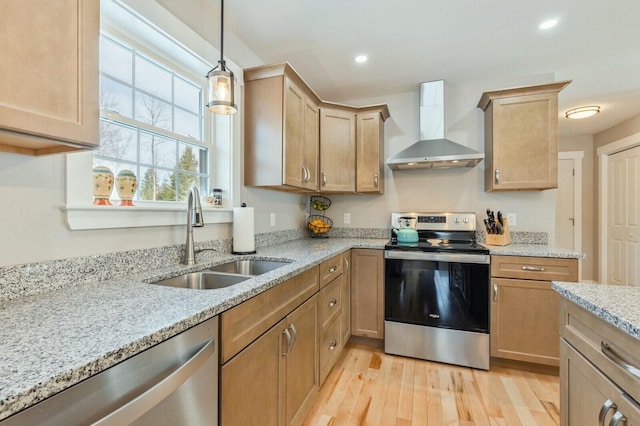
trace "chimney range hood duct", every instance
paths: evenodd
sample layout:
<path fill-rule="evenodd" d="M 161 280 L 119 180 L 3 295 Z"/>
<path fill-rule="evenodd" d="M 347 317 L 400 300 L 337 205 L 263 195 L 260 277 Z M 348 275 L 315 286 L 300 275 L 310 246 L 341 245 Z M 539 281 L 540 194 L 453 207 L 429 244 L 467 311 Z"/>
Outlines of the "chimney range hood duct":
<path fill-rule="evenodd" d="M 412 145 L 387 159 L 386 163 L 392 170 L 420 168 L 474 167 L 484 158 L 484 154 L 444 138 L 444 80 L 426 82 L 420 83 L 420 140 Z"/>

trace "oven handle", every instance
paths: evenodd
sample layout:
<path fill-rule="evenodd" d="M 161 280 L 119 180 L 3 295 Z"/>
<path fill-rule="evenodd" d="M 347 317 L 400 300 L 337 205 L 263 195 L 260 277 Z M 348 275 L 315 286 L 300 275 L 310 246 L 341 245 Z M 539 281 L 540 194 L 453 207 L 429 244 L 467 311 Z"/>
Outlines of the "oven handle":
<path fill-rule="evenodd" d="M 385 250 L 385 259 L 414 260 L 440 261 L 447 262 L 483 264 L 490 264 L 490 255 L 483 255 L 463 253 L 445 253 L 425 252 L 415 251 L 393 250 Z"/>

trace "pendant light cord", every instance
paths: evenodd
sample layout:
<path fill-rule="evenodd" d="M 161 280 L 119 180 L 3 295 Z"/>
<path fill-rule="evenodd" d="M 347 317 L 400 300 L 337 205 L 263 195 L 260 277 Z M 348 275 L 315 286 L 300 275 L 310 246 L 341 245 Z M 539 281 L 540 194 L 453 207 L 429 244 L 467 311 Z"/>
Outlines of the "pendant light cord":
<path fill-rule="evenodd" d="M 224 38 L 224 0 L 221 0 L 221 20 L 220 18 L 221 23 L 221 27 L 220 34 L 221 32 L 220 41 L 221 41 L 220 46 L 220 54 L 221 52 L 220 61 L 224 70 L 224 58 L 223 54 Z"/>

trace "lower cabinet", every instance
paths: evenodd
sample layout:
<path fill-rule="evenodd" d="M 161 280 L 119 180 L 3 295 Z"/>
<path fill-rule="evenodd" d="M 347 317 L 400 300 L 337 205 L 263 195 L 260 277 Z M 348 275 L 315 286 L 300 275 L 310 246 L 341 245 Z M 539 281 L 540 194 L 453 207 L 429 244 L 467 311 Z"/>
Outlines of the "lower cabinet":
<path fill-rule="evenodd" d="M 384 263 L 383 250 L 369 249 L 352 249 L 351 254 L 351 335 L 381 339 L 384 339 Z"/>
<path fill-rule="evenodd" d="M 317 354 L 318 350 L 317 335 L 318 296 L 313 296 L 221 367 L 221 403 L 220 414 L 221 425 L 279 425 L 300 423 L 314 400 L 319 388 Z"/>
<path fill-rule="evenodd" d="M 558 317 L 560 297 L 551 287 L 551 281 L 578 281 L 578 259 L 572 259 L 507 256 L 491 256 L 491 319 L 490 324 L 491 346 L 491 357 L 558 367 L 559 363 L 559 326 Z"/>

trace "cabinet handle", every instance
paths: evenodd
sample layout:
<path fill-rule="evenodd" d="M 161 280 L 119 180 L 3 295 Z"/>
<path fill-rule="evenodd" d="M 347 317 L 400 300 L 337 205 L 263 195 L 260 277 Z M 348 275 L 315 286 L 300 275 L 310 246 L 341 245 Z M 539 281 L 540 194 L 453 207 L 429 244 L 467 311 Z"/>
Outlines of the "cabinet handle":
<path fill-rule="evenodd" d="M 348 273 L 350 265 L 349 266 L 349 261 L 346 257 L 344 258 L 343 258 L 345 266 L 345 271 L 347 271 Z"/>
<path fill-rule="evenodd" d="M 374 186 L 377 188 L 379 184 L 378 176 L 377 172 L 375 175 L 374 173 Z"/>
<path fill-rule="evenodd" d="M 495 183 L 498 184 L 499 184 L 500 178 L 500 171 L 499 169 L 495 169 Z"/>
<path fill-rule="evenodd" d="M 613 416 L 609 424 L 609 426 L 617 426 L 621 424 L 626 425 L 627 419 L 621 412 L 617 411 Z"/>
<path fill-rule="evenodd" d="M 330 308 L 334 307 L 337 303 L 337 301 L 335 298 L 333 299 L 328 303 L 328 307 Z"/>
<path fill-rule="evenodd" d="M 604 424 L 607 414 L 611 409 L 616 410 L 617 408 L 616 404 L 614 403 L 609 399 L 607 399 L 603 404 L 600 410 L 599 415 L 599 422 L 599 426 L 604 426 Z"/>
<path fill-rule="evenodd" d="M 327 175 L 324 171 L 322 174 L 322 186 L 326 186 L 327 182 Z"/>
<path fill-rule="evenodd" d="M 334 266 L 329 269 L 329 273 L 332 273 L 336 271 L 338 267 L 336 266 Z"/>
<path fill-rule="evenodd" d="M 333 340 L 331 340 L 329 348 L 329 351 L 333 351 L 337 346 L 337 342 L 334 338 Z"/>
<path fill-rule="evenodd" d="M 494 283 L 493 286 L 493 300 L 494 302 L 497 301 L 498 289 L 498 287 L 496 283 Z"/>
<path fill-rule="evenodd" d="M 532 266 L 522 266 L 522 270 L 525 271 L 529 271 L 544 272 L 545 270 L 545 268 L 544 267 Z"/>
<path fill-rule="evenodd" d="M 640 378 L 640 369 L 637 367 L 631 364 L 620 356 L 610 345 L 602 341 L 601 344 L 601 349 L 604 355 L 619 366 L 638 378 Z"/>
<path fill-rule="evenodd" d="M 287 345 L 286 352 L 285 350 L 282 354 L 283 357 L 287 357 L 290 351 L 292 346 L 292 342 L 291 335 L 289 332 L 289 331 L 288 327 L 284 329 L 283 333 L 286 337 Z"/>
<path fill-rule="evenodd" d="M 303 175 L 302 182 L 305 183 L 309 181 L 309 174 L 308 170 L 306 166 L 302 166 Z"/>
<path fill-rule="evenodd" d="M 307 174 L 307 178 L 306 182 L 309 182 L 311 177 L 311 173 L 309 167 L 306 167 L 305 165 L 305 167 Z"/>
<path fill-rule="evenodd" d="M 297 341 L 297 330 L 296 330 L 294 325 L 292 324 L 288 327 L 291 329 L 293 336 L 293 341 L 291 346 L 291 350 L 290 353 L 293 350 Z"/>

